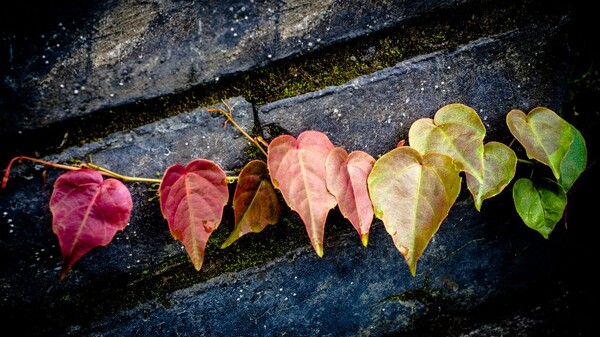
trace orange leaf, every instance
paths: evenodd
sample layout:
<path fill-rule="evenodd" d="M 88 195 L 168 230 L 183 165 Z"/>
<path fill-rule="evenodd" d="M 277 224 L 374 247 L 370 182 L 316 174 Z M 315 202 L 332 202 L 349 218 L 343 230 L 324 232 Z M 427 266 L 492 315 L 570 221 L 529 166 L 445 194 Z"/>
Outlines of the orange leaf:
<path fill-rule="evenodd" d="M 329 190 L 336 198 L 340 211 L 344 217 L 348 219 L 357 231 L 364 246 L 367 246 L 369 231 L 373 218 L 373 207 L 368 193 L 367 182 L 367 178 L 373 166 L 375 159 L 370 155 L 361 151 L 355 151 L 349 154 L 341 147 L 337 147 L 332 150 L 328 156 L 326 162 L 327 180 L 327 186 Z"/>
<path fill-rule="evenodd" d="M 334 147 L 326 135 L 317 131 L 304 131 L 297 139 L 289 135 L 281 135 L 272 140 L 268 148 L 268 157 L 267 162 L 270 174 L 274 187 L 280 190 L 288 206 L 299 214 L 304 223 L 313 247 L 319 256 L 323 256 L 324 227 L 329 210 L 336 206 L 335 197 L 327 190 L 325 162 L 329 153 Z"/>

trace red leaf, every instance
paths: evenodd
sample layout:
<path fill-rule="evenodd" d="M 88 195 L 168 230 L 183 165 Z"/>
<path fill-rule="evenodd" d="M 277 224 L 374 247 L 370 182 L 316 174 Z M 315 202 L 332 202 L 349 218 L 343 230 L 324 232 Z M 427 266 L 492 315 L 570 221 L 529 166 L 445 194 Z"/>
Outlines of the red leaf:
<path fill-rule="evenodd" d="M 63 265 L 60 275 L 60 279 L 64 279 L 76 261 L 89 251 L 98 246 L 105 246 L 110 243 L 117 231 L 122 231 L 128 223 L 132 207 L 132 201 L 130 193 L 126 186 L 118 180 L 110 178 L 105 180 L 98 171 L 87 169 L 65 172 L 56 180 L 50 202 L 50 209 L 53 215 L 53 232 L 58 236 L 63 258 Z"/>
<path fill-rule="evenodd" d="M 323 256 L 324 227 L 329 210 L 336 206 L 335 197 L 327 190 L 325 162 L 328 154 L 335 147 L 324 133 L 316 131 L 304 131 L 297 139 L 289 135 L 282 135 L 277 137 L 269 144 L 267 161 L 270 174 L 273 185 L 280 190 L 288 206 L 299 214 L 304 223 L 313 247 L 319 256 Z"/>
<path fill-rule="evenodd" d="M 179 164 L 172 165 L 166 170 L 159 189 L 161 210 L 164 217 L 167 221 L 172 235 L 175 239 L 182 242 L 196 270 L 200 270 L 203 263 L 205 247 L 211 233 L 217 228 L 221 221 L 224 207 L 228 203 L 229 194 L 226 175 L 218 165 L 211 161 L 203 159 L 198 159 L 190 162 L 185 168 Z"/>
<path fill-rule="evenodd" d="M 280 204 L 274 189 L 269 179 L 268 169 L 266 163 L 260 160 L 253 160 L 246 165 L 240 173 L 233 199 L 233 206 L 235 222 L 234 229 L 226 241 L 222 244 L 221 248 L 225 248 L 242 236 L 251 232 L 257 233 L 262 231 L 268 225 L 275 224 L 279 221 L 280 213 Z"/>
<path fill-rule="evenodd" d="M 354 151 L 349 155 L 342 147 L 337 147 L 330 152 L 326 160 L 327 184 L 328 189 L 336 198 L 340 211 L 344 217 L 348 219 L 357 231 L 364 246 L 367 246 L 369 231 L 374 215 L 373 206 L 368 192 L 367 183 L 367 178 L 376 160 L 370 155 L 361 151 Z"/>

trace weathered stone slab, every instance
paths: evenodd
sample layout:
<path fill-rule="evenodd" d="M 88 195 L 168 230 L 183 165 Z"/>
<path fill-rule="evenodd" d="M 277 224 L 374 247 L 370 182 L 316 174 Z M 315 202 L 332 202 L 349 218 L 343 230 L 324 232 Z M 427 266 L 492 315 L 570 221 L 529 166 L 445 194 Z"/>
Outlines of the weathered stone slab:
<path fill-rule="evenodd" d="M 400 139 L 407 139 L 410 125 L 419 118 L 432 118 L 437 110 L 446 104 L 458 102 L 471 106 L 478 112 L 487 129 L 486 141 L 494 140 L 506 142 L 509 135 L 504 116 L 511 110 L 518 109 L 527 112 L 537 106 L 545 106 L 557 112 L 564 97 L 572 60 L 561 28 L 531 25 L 519 30 L 479 40 L 452 51 L 444 51 L 417 57 L 398 64 L 394 67 L 355 79 L 343 86 L 333 87 L 264 105 L 259 110 L 259 120 L 268 132 L 272 123 L 296 136 L 304 130 L 313 129 L 325 132 L 335 144 L 349 150 L 363 150 L 374 156 L 382 154 L 395 147 Z"/>
<path fill-rule="evenodd" d="M 175 335 L 192 336 L 275 336 L 288 335 L 311 336 L 381 336 L 407 332 L 414 322 L 443 306 L 450 310 L 469 311 L 484 303 L 509 297 L 518 292 L 545 284 L 554 270 L 554 252 L 561 249 L 539 239 L 539 235 L 522 225 L 514 213 L 507 214 L 506 209 L 513 206 L 509 195 L 499 196 L 480 213 L 476 211 L 469 196 L 464 195 L 454 206 L 418 264 L 417 276 L 413 278 L 380 222 L 374 223 L 368 248 L 362 248 L 354 232 L 336 241 L 325 241 L 325 256 L 319 259 L 310 247 L 299 249 L 276 261 L 240 272 L 220 276 L 105 318 L 86 326 L 70 326 L 71 335 L 96 336 L 138 335 L 151 336 Z M 558 51 L 562 43 L 558 29 L 550 30 L 545 27 L 530 27 L 525 30 L 478 41 L 457 50 L 418 57 L 372 75 L 359 78 L 344 86 L 332 88 L 263 106 L 260 110 L 262 124 L 277 124 L 293 134 L 309 129 L 325 130 L 334 142 L 349 149 L 365 150 L 375 155 L 385 152 L 407 133 L 410 122 L 420 117 L 432 117 L 435 110 L 445 103 L 459 101 L 476 108 L 495 137 L 506 137 L 500 121 L 510 108 L 528 109 L 541 104 L 556 109 L 564 94 L 569 59 Z M 538 47 L 536 56 L 528 52 L 532 43 Z M 551 74 L 540 71 L 548 67 L 554 70 Z"/>
<path fill-rule="evenodd" d="M 48 206 L 53 184 L 57 176 L 64 171 L 57 169 L 48 170 L 47 185 L 42 185 L 42 166 L 27 163 L 14 168 L 6 189 L 0 190 L 0 247 L 2 263 L 0 274 L 0 297 L 3 304 L 3 314 L 19 316 L 28 312 L 37 315 L 34 303 L 58 301 L 63 297 L 77 294 L 77 290 L 82 288 L 108 286 L 117 279 L 155 267 L 171 258 L 185 256 L 182 245 L 171 237 L 166 221 L 162 217 L 155 191 L 149 191 L 150 185 L 146 183 L 127 183 L 133 199 L 133 209 L 129 225 L 123 232 L 119 232 L 109 246 L 97 248 L 78 261 L 63 283 L 58 279 L 61 263 L 61 255 L 56 236 L 51 232 L 52 218 Z M 225 117 L 207 111 L 203 108 L 129 131 L 115 134 L 97 142 L 66 150 L 62 153 L 44 159 L 59 163 L 67 163 L 72 159 L 89 161 L 115 172 L 130 176 L 156 178 L 156 173 L 164 173 L 168 166 L 179 163 L 185 165 L 193 159 L 202 158 L 212 160 L 232 175 L 231 170 L 242 167 L 248 160 L 244 151 L 249 142 L 231 124 L 224 128 Z M 246 131 L 253 127 L 253 107 L 240 97 L 229 101 L 235 106 L 234 112 L 237 121 Z M 36 317 L 36 324 L 44 324 L 38 321 L 42 317 Z"/>
<path fill-rule="evenodd" d="M 9 96 L 0 100 L 7 104 L 0 118 L 0 132 L 31 129 L 105 108 L 180 91 L 195 85 L 216 81 L 221 77 L 243 71 L 294 55 L 324 47 L 343 40 L 373 32 L 434 10 L 468 2 L 468 0 L 389 0 L 373 2 L 355 1 L 315 1 L 303 0 L 289 1 L 265 0 L 196 1 L 183 3 L 176 1 L 157 1 L 113 0 L 96 4 L 86 13 L 87 17 L 77 17 L 68 22 L 55 22 L 56 26 L 38 36 L 16 36 L 6 41 L 11 52 L 10 64 L 2 81 Z M 22 47 L 20 38 L 25 40 Z"/>
<path fill-rule="evenodd" d="M 553 276 L 555 257 L 564 250 L 545 241 L 505 210 L 511 206 L 511 201 L 499 196 L 492 204 L 484 204 L 483 213 L 476 212 L 469 196 L 464 196 L 455 206 L 419 262 L 417 278 L 413 278 L 380 222 L 374 223 L 368 248 L 362 247 L 354 232 L 335 241 L 327 240 L 324 258 L 318 258 L 310 247 L 302 248 L 268 264 L 231 274 L 226 274 L 173 293 L 160 293 L 146 303 L 116 314 L 111 313 L 98 321 L 79 319 L 76 312 L 70 312 L 72 324 L 66 327 L 57 323 L 42 335 L 95 336 L 145 335 L 270 336 L 290 335 L 325 336 L 379 336 L 406 332 L 414 321 L 435 313 L 438 308 L 468 311 L 483 303 L 510 297 L 516 291 L 533 289 Z M 499 121 L 510 108 L 528 109 L 541 104 L 556 109 L 564 94 L 569 49 L 561 49 L 560 28 L 534 27 L 482 40 L 455 50 L 423 56 L 341 86 L 264 106 L 260 118 L 263 124 L 277 124 L 293 134 L 309 129 L 325 130 L 335 143 L 350 149 L 363 149 L 375 155 L 389 150 L 406 133 L 411 122 L 420 117 L 431 117 L 438 107 L 452 101 L 459 101 L 477 108 L 486 123 L 492 139 L 504 137 L 507 131 Z M 125 277 L 132 272 L 143 272 L 167 259 L 183 255 L 180 245 L 173 241 L 161 219 L 156 201 L 152 202 L 146 185 L 133 185 L 135 215 L 130 226 L 111 244 L 80 261 L 63 284 L 56 279 L 60 262 L 56 240 L 49 228 L 50 218 L 41 200 L 47 201 L 51 190 L 31 187 L 40 170 L 22 167 L 10 181 L 8 190 L 0 192 L 0 218 L 6 225 L 0 234 L 3 314 L 12 325 L 33 330 L 67 313 L 50 309 L 40 317 L 30 315 L 40 300 L 62 295 L 63 304 L 80 288 L 91 284 L 99 292 L 107 291 L 108 283 L 96 286 L 107 277 Z M 188 115 L 110 137 L 98 143 L 67 151 L 48 159 L 64 161 L 72 157 L 84 159 L 90 153 L 97 164 L 132 175 L 151 176 L 175 162 L 184 163 L 197 156 L 213 159 L 229 170 L 246 161 L 242 151 L 246 143 L 232 128 L 222 131 L 223 118 L 205 119 L 199 115 Z M 235 117 L 247 130 L 252 126 L 250 105 L 241 101 Z M 527 53 L 527 45 L 536 46 L 538 55 Z M 24 318 L 35 320 L 25 326 L 17 321 Z M 224 141 L 203 143 L 203 137 Z M 51 170 L 48 183 L 56 177 L 56 172 Z M 199 148 L 189 148 L 194 143 L 202 143 Z M 104 314 L 102 307 L 90 309 Z M 163 282 L 177 282 L 174 277 Z"/>
<path fill-rule="evenodd" d="M 185 336 L 383 336 L 406 332 L 416 319 L 442 307 L 446 310 L 468 310 L 483 303 L 510 295 L 512 290 L 534 287 L 548 275 L 545 269 L 550 263 L 549 247 L 513 219 L 476 212 L 470 199 L 457 203 L 419 261 L 416 278 L 411 276 L 403 259 L 380 222 L 374 223 L 367 249 L 363 247 L 354 233 L 336 242 L 326 242 L 324 257 L 320 259 L 310 247 L 299 249 L 272 263 L 233 274 L 226 274 L 166 296 L 104 319 L 87 327 L 72 326 L 69 330 L 73 336 L 114 336 L 131 335 L 154 336 L 176 335 Z"/>

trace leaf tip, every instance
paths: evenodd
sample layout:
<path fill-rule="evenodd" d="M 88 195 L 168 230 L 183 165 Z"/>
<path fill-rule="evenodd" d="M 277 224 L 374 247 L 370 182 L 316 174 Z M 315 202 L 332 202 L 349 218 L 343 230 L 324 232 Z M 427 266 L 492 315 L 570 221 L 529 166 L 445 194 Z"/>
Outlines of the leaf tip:
<path fill-rule="evenodd" d="M 232 235 L 231 235 L 225 240 L 221 246 L 221 249 L 224 249 L 231 245 L 232 243 L 236 241 L 238 237 L 235 237 L 232 232 Z"/>
<path fill-rule="evenodd" d="M 368 233 L 363 233 L 365 234 L 361 234 L 361 241 L 364 247 L 367 247 L 368 243 L 369 235 Z"/>
<path fill-rule="evenodd" d="M 322 244 L 318 243 L 315 243 L 314 245 L 314 249 L 317 254 L 319 257 L 323 257 L 323 248 Z"/>
<path fill-rule="evenodd" d="M 65 279 L 71 268 L 69 266 L 65 265 L 64 264 L 60 272 L 59 276 L 59 280 L 62 281 Z"/>
<path fill-rule="evenodd" d="M 416 277 L 416 264 L 414 264 L 409 266 L 410 272 L 412 276 L 412 277 Z"/>
<path fill-rule="evenodd" d="M 481 201 L 478 197 L 475 201 L 475 207 L 478 212 L 481 212 L 482 200 Z"/>

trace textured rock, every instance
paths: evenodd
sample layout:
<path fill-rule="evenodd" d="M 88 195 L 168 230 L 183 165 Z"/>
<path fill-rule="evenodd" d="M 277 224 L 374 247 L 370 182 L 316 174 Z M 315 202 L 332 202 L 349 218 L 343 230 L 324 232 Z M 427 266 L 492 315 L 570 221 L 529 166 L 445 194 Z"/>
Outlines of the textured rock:
<path fill-rule="evenodd" d="M 228 266 L 218 265 L 221 275 L 206 280 L 205 271 L 192 274 L 193 284 L 182 285 L 187 261 L 180 245 L 172 239 L 147 184 L 130 184 L 134 197 L 134 213 L 130 226 L 107 247 L 96 249 L 79 261 L 63 283 L 57 280 L 61 260 L 46 205 L 51 192 L 49 185 L 40 187 L 41 166 L 29 165 L 16 168 L 6 190 L 0 190 L 0 312 L 7 331 L 15 329 L 22 335 L 59 336 L 204 336 L 238 335 L 243 336 L 374 336 L 399 335 L 494 336 L 500 334 L 539 336 L 580 335 L 591 330 L 590 313 L 579 304 L 592 304 L 588 291 L 593 279 L 594 247 L 588 219 L 595 204 L 587 195 L 597 184 L 597 174 L 588 174 L 569 205 L 570 214 L 578 216 L 546 240 L 523 225 L 512 210 L 509 192 L 484 203 L 481 214 L 475 210 L 468 192 L 463 193 L 420 260 L 414 279 L 379 220 L 374 223 L 368 247 L 364 248 L 350 227 L 346 235 L 326 236 L 324 258 L 318 258 L 309 244 L 267 263 L 231 273 L 222 273 Z M 325 131 L 337 145 L 367 151 L 375 156 L 391 149 L 418 117 L 431 117 L 442 104 L 458 101 L 476 108 L 488 128 L 488 140 L 507 140 L 503 117 L 512 107 L 526 111 L 540 104 L 558 110 L 565 96 L 571 53 L 564 40 L 562 21 L 550 26 L 531 24 L 514 31 L 471 42 L 459 48 L 421 56 L 342 85 L 259 107 L 259 120 L 270 137 L 278 128 L 296 135 L 307 128 Z M 192 56 L 190 33 L 215 30 L 242 10 L 241 2 L 230 11 L 225 2 L 210 4 L 223 10 L 208 13 L 214 27 L 185 19 L 204 3 L 138 2 L 108 2 L 97 5 L 103 15 L 90 24 L 113 33 L 111 38 L 100 35 L 81 39 L 88 51 L 87 65 L 106 71 L 98 96 L 85 103 L 62 95 L 77 87 L 47 93 L 47 106 L 26 123 L 32 126 L 53 120 L 57 116 L 42 117 L 59 103 L 81 107 L 82 114 L 102 106 L 102 100 L 114 93 L 115 105 L 134 98 L 133 89 L 117 81 L 126 69 L 145 98 L 181 84 L 176 78 L 185 78 L 186 85 L 202 81 L 186 72 L 193 62 L 179 56 Z M 201 157 L 212 159 L 229 171 L 240 167 L 247 159 L 243 151 L 248 142 L 230 126 L 223 131 L 223 117 L 212 117 L 202 109 L 111 137 L 46 158 L 55 161 L 91 158 L 97 164 L 128 175 L 152 177 L 171 164 Z M 274 12 L 252 12 L 278 21 L 270 27 L 254 26 L 207 36 L 207 46 L 225 46 L 230 51 L 244 49 L 232 38 L 254 33 L 259 44 L 272 37 L 264 29 L 280 28 L 276 36 L 285 36 L 273 51 L 261 45 L 256 53 L 212 61 L 227 63 L 226 72 L 235 72 L 236 61 L 244 67 L 260 66 L 270 59 L 289 57 L 302 51 L 315 36 L 307 32 L 331 32 L 331 41 L 381 28 L 345 29 L 357 13 L 383 20 L 402 20 L 413 14 L 387 17 L 375 8 L 356 2 L 345 12 L 337 2 L 256 2 L 248 11 L 273 3 L 278 4 Z M 254 125 L 252 106 L 239 97 L 235 117 L 247 131 Z M 129 69 L 124 65 L 138 57 L 142 48 L 160 58 L 149 64 L 151 57 Z M 76 61 L 60 69 L 64 78 L 80 76 Z M 18 100 L 40 104 L 38 86 Z M 4 89 L 30 85 L 42 77 L 19 83 L 7 76 Z M 584 302 L 563 301 L 573 289 L 583 291 Z M 464 3 L 460 1 L 423 1 L 425 8 Z M 64 22 L 65 31 L 43 46 L 49 47 L 71 33 Z M 140 65 L 151 65 L 146 71 L 161 75 L 150 82 Z M 332 215 L 327 228 L 348 224 Z M 59 171 L 50 169 L 46 182 L 51 185 Z M 163 40 L 152 26 L 160 23 L 165 33 Z M 390 9 L 405 2 L 377 2 Z M 188 25 L 176 31 L 176 20 Z M 280 242 L 272 241 L 263 249 L 271 249 Z M 419 14 L 423 7 L 407 7 Z M 123 87 L 122 98 L 113 90 Z M 127 31 L 118 27 L 133 24 Z M 299 222 L 291 216 L 286 222 Z"/>
<path fill-rule="evenodd" d="M 456 49 L 420 56 L 400 63 L 393 67 L 355 79 L 343 86 L 333 87 L 264 105 L 259 110 L 259 120 L 268 132 L 272 124 L 296 136 L 304 130 L 313 129 L 322 131 L 329 135 L 333 143 L 349 150 L 363 150 L 374 156 L 380 155 L 395 147 L 399 139 L 407 139 L 409 126 L 420 117 L 432 118 L 437 110 L 446 104 L 458 102 L 474 108 L 480 115 L 487 129 L 486 141 L 494 140 L 509 143 L 508 132 L 504 118 L 511 109 L 518 109 L 527 112 L 537 106 L 545 106 L 558 112 L 565 93 L 571 66 L 571 57 L 568 52 L 564 32 L 558 27 L 537 26 L 531 25 L 520 30 L 482 39 Z"/>
<path fill-rule="evenodd" d="M 117 279 L 155 267 L 175 257 L 185 256 L 182 245 L 171 237 L 166 222 L 162 217 L 155 192 L 149 190 L 150 184 L 132 183 L 127 185 L 132 194 L 133 210 L 129 224 L 123 232 L 119 232 L 108 247 L 99 247 L 76 263 L 77 267 L 70 272 L 65 282 L 60 282 L 57 277 L 61 264 L 61 257 L 58 241 L 51 229 L 52 220 L 48 205 L 54 181 L 61 170 L 50 169 L 44 187 L 41 183 L 41 166 L 27 163 L 14 168 L 6 189 L 0 191 L 0 203 L 2 230 L 0 236 L 2 263 L 0 275 L 2 302 L 10 313 L 16 315 L 27 306 L 44 299 L 51 302 L 90 286 L 109 285 Z M 73 159 L 89 161 L 123 175 L 154 178 L 157 173 L 162 174 L 168 166 L 178 163 L 184 165 L 193 159 L 202 158 L 212 160 L 229 172 L 244 165 L 248 160 L 244 152 L 249 142 L 231 125 L 223 129 L 225 117 L 208 113 L 204 108 L 125 132 L 114 134 L 102 140 L 79 147 L 67 149 L 63 153 L 44 159 L 58 163 L 67 163 Z M 252 129 L 253 121 L 252 107 L 244 99 L 231 99 L 237 121 L 244 130 Z"/>
<path fill-rule="evenodd" d="M 160 301 L 151 301 L 130 310 L 108 317 L 89 327 L 72 327 L 73 335 L 96 336 L 111 336 L 132 335 L 155 336 L 175 335 L 184 336 L 383 336 L 406 331 L 417 317 L 424 315 L 438 305 L 448 306 L 456 310 L 464 310 L 508 294 L 514 289 L 534 286 L 546 276 L 549 257 L 548 247 L 507 218 L 490 219 L 488 214 L 477 214 L 470 200 L 457 203 L 420 260 L 416 278 L 412 277 L 403 259 L 379 221 L 374 224 L 368 248 L 363 247 L 354 233 L 336 242 L 326 242 L 324 258 L 319 258 L 310 247 L 299 249 L 272 263 L 233 274 L 227 274 L 168 295 Z M 527 277 L 523 277 L 522 270 L 527 270 Z"/>
<path fill-rule="evenodd" d="M 196 1 L 183 3 L 176 1 L 157 1 L 113 0 L 96 4 L 70 22 L 55 22 L 53 26 L 35 36 L 16 36 L 3 40 L 12 54 L 6 73 L 2 72 L 5 97 L 0 100 L 5 105 L 0 120 L 0 132 L 36 128 L 97 110 L 180 91 L 277 60 L 320 48 L 354 37 L 370 33 L 437 9 L 467 2 L 467 0 L 387 1 L 275 1 Z"/>

